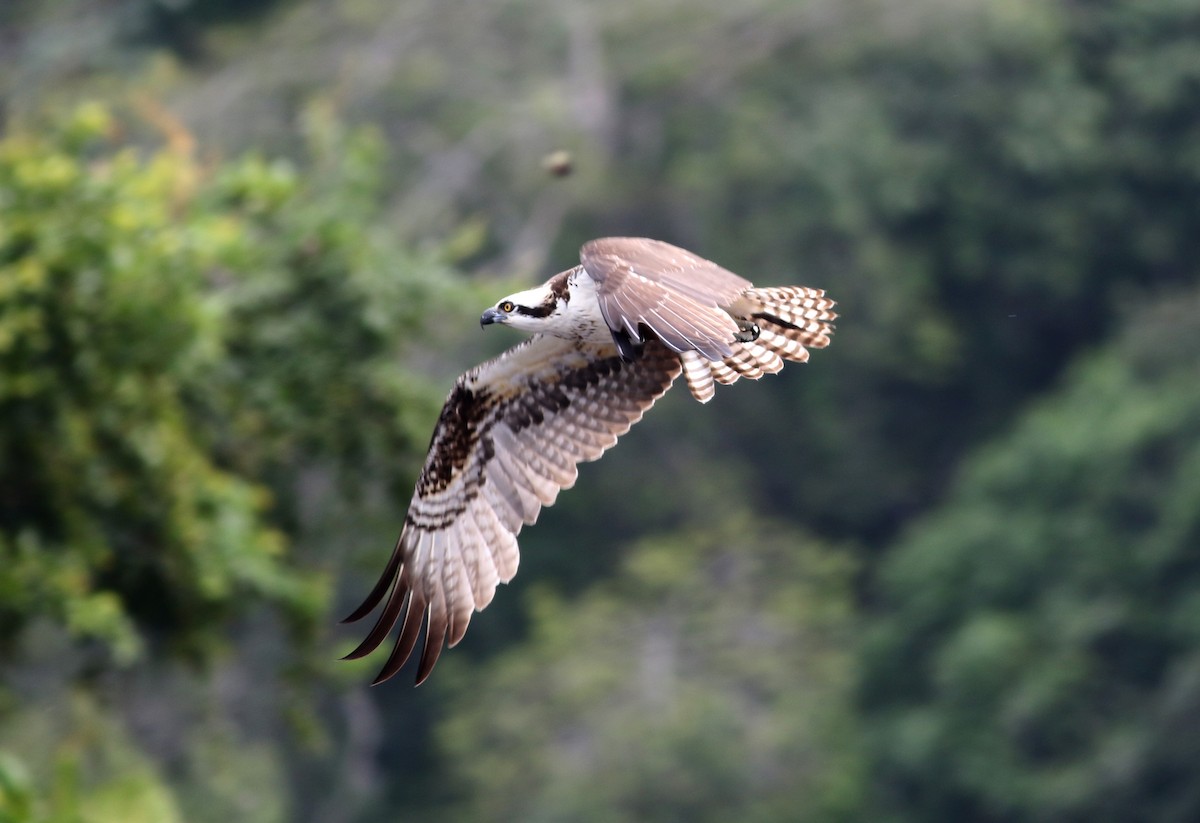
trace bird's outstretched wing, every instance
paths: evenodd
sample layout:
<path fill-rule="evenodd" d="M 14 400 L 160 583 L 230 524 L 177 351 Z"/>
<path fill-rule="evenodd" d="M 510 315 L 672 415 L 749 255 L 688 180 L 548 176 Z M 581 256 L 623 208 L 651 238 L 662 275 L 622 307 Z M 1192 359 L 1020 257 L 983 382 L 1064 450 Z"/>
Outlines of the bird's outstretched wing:
<path fill-rule="evenodd" d="M 677 355 L 655 341 L 648 342 L 639 360 L 624 363 L 613 347 L 588 345 L 539 334 L 461 376 L 449 396 L 436 426 L 427 458 L 392 557 L 371 594 L 344 622 L 359 621 L 383 602 L 383 609 L 370 633 L 347 658 L 361 658 L 378 647 L 398 622 L 402 625 L 394 648 L 375 683 L 389 679 L 402 667 L 414 649 L 423 621 L 428 627 L 417 673 L 417 684 L 429 675 L 446 641 L 452 647 L 463 637 L 472 614 L 489 604 L 499 583 L 511 580 L 518 566 L 517 535 L 524 524 L 534 523 L 542 506 L 552 505 L 559 491 L 575 484 L 578 462 L 595 460 L 618 440 L 670 386 L 682 369 Z"/>
<path fill-rule="evenodd" d="M 732 355 L 738 326 L 725 308 L 736 301 L 752 284 L 747 280 L 707 260 L 671 244 L 646 238 L 611 237 L 588 242 L 581 249 L 580 255 L 583 268 L 596 284 L 598 299 L 603 317 L 615 335 L 628 335 L 635 343 L 654 335 L 677 352 L 696 351 L 712 362 Z M 653 335 L 643 335 L 640 326 L 645 326 Z"/>

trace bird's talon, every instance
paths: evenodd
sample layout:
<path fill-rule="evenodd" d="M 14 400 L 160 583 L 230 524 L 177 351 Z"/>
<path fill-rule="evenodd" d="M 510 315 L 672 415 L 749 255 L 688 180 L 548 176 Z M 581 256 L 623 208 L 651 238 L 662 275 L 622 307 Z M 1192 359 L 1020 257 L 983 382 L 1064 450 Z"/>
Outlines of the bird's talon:
<path fill-rule="evenodd" d="M 756 341 L 759 337 L 761 332 L 760 328 L 756 323 L 745 321 L 738 321 L 739 331 L 735 333 L 734 337 L 738 342 L 747 343 Z"/>

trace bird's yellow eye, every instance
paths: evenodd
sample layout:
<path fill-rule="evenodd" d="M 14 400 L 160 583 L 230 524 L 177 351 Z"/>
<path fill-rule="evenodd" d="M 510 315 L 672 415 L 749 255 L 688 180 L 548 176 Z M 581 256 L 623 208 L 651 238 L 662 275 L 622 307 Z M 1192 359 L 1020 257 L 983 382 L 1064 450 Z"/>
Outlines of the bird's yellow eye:
<path fill-rule="evenodd" d="M 515 307 L 514 303 L 510 301 L 505 301 L 500 304 L 499 308 L 506 313 L 510 313 L 514 311 Z"/>

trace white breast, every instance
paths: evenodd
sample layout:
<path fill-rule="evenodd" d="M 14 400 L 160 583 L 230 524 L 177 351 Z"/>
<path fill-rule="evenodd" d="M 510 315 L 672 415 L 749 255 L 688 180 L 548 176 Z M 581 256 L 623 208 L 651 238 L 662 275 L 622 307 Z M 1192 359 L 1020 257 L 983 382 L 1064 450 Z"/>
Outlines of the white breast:
<path fill-rule="evenodd" d="M 555 329 L 548 331 L 559 336 L 583 340 L 587 342 L 599 344 L 612 344 L 611 332 L 601 313 L 596 293 L 595 282 L 581 267 L 570 274 L 568 281 L 570 299 L 567 303 L 565 311 L 556 319 Z"/>

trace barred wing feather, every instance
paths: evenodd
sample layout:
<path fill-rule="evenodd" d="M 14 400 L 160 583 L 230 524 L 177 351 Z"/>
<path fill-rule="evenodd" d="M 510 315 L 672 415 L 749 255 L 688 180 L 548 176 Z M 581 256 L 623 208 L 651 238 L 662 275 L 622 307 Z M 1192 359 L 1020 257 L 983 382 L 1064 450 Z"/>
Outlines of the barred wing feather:
<path fill-rule="evenodd" d="M 429 675 L 445 643 L 454 646 L 463 636 L 473 613 L 488 606 L 498 585 L 513 578 L 519 562 L 517 536 L 523 525 L 534 523 L 542 507 L 553 504 L 559 491 L 575 484 L 578 463 L 597 459 L 662 396 L 682 370 L 677 354 L 651 339 L 636 362 L 624 362 L 613 348 L 537 335 L 459 377 L 441 413 L 416 490 L 391 559 L 370 595 L 344 622 L 361 620 L 383 603 L 382 611 L 365 639 L 347 658 L 361 658 L 379 647 L 398 623 L 400 629 L 394 649 L 374 683 L 394 677 L 414 651 L 423 622 L 427 630 L 416 677 L 419 684 Z"/>

